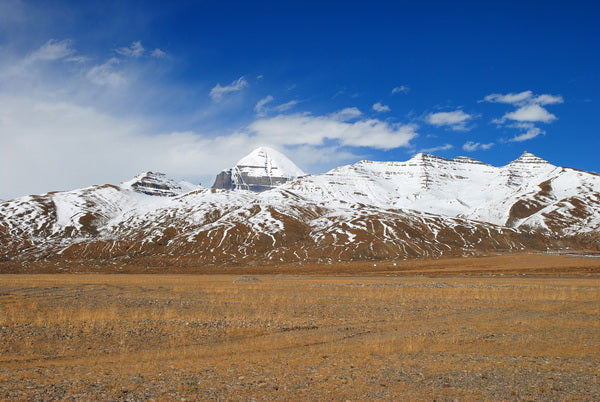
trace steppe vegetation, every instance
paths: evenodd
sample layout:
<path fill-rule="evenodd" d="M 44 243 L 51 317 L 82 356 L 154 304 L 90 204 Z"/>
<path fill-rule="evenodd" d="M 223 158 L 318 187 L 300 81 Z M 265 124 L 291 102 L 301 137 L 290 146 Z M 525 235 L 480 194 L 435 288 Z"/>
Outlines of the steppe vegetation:
<path fill-rule="evenodd" d="M 517 265 L 518 259 L 504 259 L 506 271 L 501 271 L 499 259 L 457 259 L 446 262 L 447 272 L 420 268 L 392 270 L 391 264 L 370 265 L 370 272 L 337 275 L 299 274 L 292 269 L 242 275 L 243 270 L 225 275 L 183 275 L 46 274 L 0 275 L 0 399 L 212 399 L 359 400 L 370 399 L 565 400 L 600 400 L 600 259 L 553 257 L 545 261 L 545 267 L 554 264 L 555 271 L 540 271 L 531 264 Z M 489 266 L 491 260 L 504 275 L 473 269 L 460 270 L 460 266 Z"/>

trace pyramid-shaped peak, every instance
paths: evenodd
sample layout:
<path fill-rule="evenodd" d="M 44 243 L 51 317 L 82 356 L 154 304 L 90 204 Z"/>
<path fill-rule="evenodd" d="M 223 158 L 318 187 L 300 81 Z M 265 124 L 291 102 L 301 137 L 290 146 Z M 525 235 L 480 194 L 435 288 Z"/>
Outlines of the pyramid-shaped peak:
<path fill-rule="evenodd" d="M 263 175 L 272 176 L 290 179 L 306 174 L 293 162 L 282 153 L 274 149 L 264 146 L 262 146 L 255 149 L 237 162 L 236 167 L 241 169 L 250 167 L 253 171 L 253 175 Z"/>
<path fill-rule="evenodd" d="M 305 173 L 293 162 L 282 153 L 269 147 L 261 146 L 239 160 L 237 164 L 231 169 L 221 172 L 216 178 L 212 188 L 218 188 L 236 190 L 249 190 L 259 192 L 269 190 L 297 177 L 305 175 Z"/>
<path fill-rule="evenodd" d="M 549 162 L 527 151 L 524 151 L 520 157 L 512 162 L 510 163 L 513 164 L 550 164 Z"/>

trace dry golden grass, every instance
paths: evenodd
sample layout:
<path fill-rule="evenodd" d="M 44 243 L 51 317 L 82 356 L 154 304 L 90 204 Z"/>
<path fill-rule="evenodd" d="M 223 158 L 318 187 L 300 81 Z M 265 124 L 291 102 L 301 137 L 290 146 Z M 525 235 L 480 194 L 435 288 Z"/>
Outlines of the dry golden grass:
<path fill-rule="evenodd" d="M 259 282 L 243 281 L 236 275 L 0 275 L 0 397 L 4 399 L 250 399 L 362 400 L 367 399 L 538 399 L 598 400 L 600 396 L 600 280 L 596 274 L 565 269 L 556 276 L 529 277 L 515 276 L 403 276 L 373 275 L 322 276 L 257 275 Z M 566 258 L 565 266 L 584 266 L 590 262 Z M 514 260 L 506 269 L 517 270 L 518 266 Z M 471 272 L 473 260 L 463 260 Z M 489 261 L 477 258 L 484 268 Z"/>

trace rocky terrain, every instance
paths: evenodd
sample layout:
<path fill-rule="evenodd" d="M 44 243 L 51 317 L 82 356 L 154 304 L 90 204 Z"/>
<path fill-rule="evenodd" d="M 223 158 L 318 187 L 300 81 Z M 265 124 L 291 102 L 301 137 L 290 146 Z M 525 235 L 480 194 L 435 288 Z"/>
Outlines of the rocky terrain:
<path fill-rule="evenodd" d="M 303 173 L 281 153 L 259 147 L 228 172 L 232 182 L 225 186 L 222 172 L 216 179 L 216 188 L 208 189 L 172 180 L 161 174 L 146 172 L 120 185 L 95 186 L 71 191 L 28 196 L 0 203 L 0 269 L 6 272 L 26 270 L 42 264 L 46 267 L 98 266 L 181 267 L 307 262 L 333 263 L 343 261 L 404 259 L 536 250 L 570 249 L 598 251 L 600 227 L 600 175 L 556 166 L 527 152 L 506 166 L 496 167 L 465 157 L 449 159 L 419 153 L 406 162 L 382 162 L 364 161 L 334 169 L 323 174 L 294 177 Z"/>

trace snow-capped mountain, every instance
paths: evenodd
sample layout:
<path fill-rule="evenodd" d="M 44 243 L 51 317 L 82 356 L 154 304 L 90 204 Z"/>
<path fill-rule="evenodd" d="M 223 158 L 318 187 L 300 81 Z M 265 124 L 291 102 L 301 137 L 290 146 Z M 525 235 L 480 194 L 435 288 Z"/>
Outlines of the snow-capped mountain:
<path fill-rule="evenodd" d="M 204 188 L 174 181 L 161 174 L 146 172 L 118 186 L 106 185 L 18 198 L 0 203 L 0 270 L 22 270 L 33 264 L 64 266 L 85 265 L 186 266 L 264 263 L 269 261 L 300 262 L 317 262 L 469 255 L 512 250 L 541 250 L 563 247 L 600 249 L 600 175 L 556 166 L 527 152 L 506 166 L 496 167 L 465 157 L 449 159 L 419 153 L 406 162 L 380 162 L 364 161 L 334 169 L 324 174 L 306 176 L 286 158 L 262 147 L 242 159 L 234 169 L 241 177 L 232 190 Z M 261 190 L 264 177 L 269 177 L 268 190 L 258 192 L 245 189 Z"/>
<path fill-rule="evenodd" d="M 148 171 L 140 174 L 131 180 L 126 182 L 121 183 L 121 187 L 145 194 L 156 196 L 168 196 L 170 197 L 196 190 L 201 188 L 201 186 L 197 186 L 185 181 L 181 181 L 177 183 L 162 173 Z"/>
<path fill-rule="evenodd" d="M 273 149 L 266 147 L 259 147 L 243 158 L 232 168 L 222 172 L 216 177 L 213 188 L 220 189 L 237 190 L 235 189 L 248 190 L 259 192 L 269 190 L 297 177 L 305 175 L 305 173 L 283 154 Z"/>
<path fill-rule="evenodd" d="M 334 169 L 322 175 L 309 176 L 291 183 L 287 188 L 299 195 L 312 200 L 326 200 L 331 204 L 359 203 L 384 208 L 407 209 L 486 222 L 507 227 L 526 227 L 547 230 L 562 234 L 600 231 L 600 175 L 556 166 L 528 152 L 524 152 L 519 158 L 505 166 L 495 167 L 467 157 L 448 159 L 420 153 L 405 162 L 382 162 L 364 161 Z"/>

